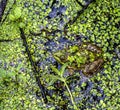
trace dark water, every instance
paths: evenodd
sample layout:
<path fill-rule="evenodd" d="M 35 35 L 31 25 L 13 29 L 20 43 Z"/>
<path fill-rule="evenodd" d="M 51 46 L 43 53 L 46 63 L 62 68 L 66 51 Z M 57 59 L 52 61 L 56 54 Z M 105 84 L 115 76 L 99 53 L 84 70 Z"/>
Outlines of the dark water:
<path fill-rule="evenodd" d="M 71 91 L 75 91 L 76 88 L 81 88 L 76 91 L 80 94 L 77 96 L 75 96 L 75 102 L 78 104 L 80 102 L 84 104 L 80 109 L 82 109 L 91 108 L 91 104 L 98 103 L 99 103 L 99 101 L 104 99 L 105 97 L 104 92 L 100 86 L 96 86 L 96 84 L 100 85 L 100 81 L 95 80 L 97 81 L 95 83 L 90 80 L 91 79 L 87 77 L 82 74 L 80 70 L 75 78 L 74 76 L 69 79 L 69 86 Z M 58 69 L 62 67 L 61 66 L 59 63 L 58 64 L 51 54 L 57 51 L 62 49 L 71 45 L 77 44 L 82 42 L 82 38 L 87 39 L 88 39 L 87 36 L 83 36 L 82 34 L 78 36 L 73 40 L 70 40 L 63 34 L 62 33 L 63 30 L 62 29 L 59 33 L 62 35 L 58 38 L 57 39 L 57 43 L 55 39 L 48 40 L 48 41 L 44 43 L 45 49 L 49 54 L 49 56 L 41 62 L 41 60 L 38 64 L 38 66 L 42 68 L 43 70 L 46 66 L 47 65 L 49 69 L 49 65 L 51 64 L 56 65 Z M 55 86 L 56 89 L 54 90 L 47 90 L 48 94 L 52 97 L 55 93 L 56 96 L 62 97 L 63 100 L 67 100 L 69 104 L 71 103 L 69 97 L 67 97 L 64 93 L 66 89 L 63 87 L 60 81 L 58 81 L 52 86 Z M 57 4 L 56 2 L 52 7 L 52 9 L 50 13 L 48 14 L 47 18 L 50 20 L 55 18 L 56 17 L 62 17 L 67 7 L 63 6 L 64 5 L 56 6 Z M 62 109 L 64 110 L 65 108 L 71 110 L 66 103 L 62 105 L 57 104 L 59 105 L 57 106 L 56 104 L 56 109 L 58 110 Z M 92 93 L 91 94 L 91 90 L 94 89 L 98 92 L 97 93 L 102 94 L 99 96 L 98 97 L 96 93 Z M 63 27 L 65 23 L 61 19 L 58 24 Z M 80 86 L 84 83 L 86 83 L 86 86 L 84 87 Z M 48 108 L 50 107 L 52 103 L 50 103 L 49 105 L 48 103 Z M 49 74 L 53 74 L 49 71 L 48 72 Z M 56 33 L 50 33 L 53 35 Z M 88 0 L 86 3 L 89 2 Z M 59 89 L 60 88 L 62 89 Z"/>

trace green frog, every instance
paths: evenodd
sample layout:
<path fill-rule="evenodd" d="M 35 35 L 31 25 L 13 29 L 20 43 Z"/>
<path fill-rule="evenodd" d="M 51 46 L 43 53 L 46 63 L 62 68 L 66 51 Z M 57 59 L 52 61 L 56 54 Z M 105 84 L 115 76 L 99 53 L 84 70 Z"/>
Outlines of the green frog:
<path fill-rule="evenodd" d="M 58 51 L 54 53 L 53 52 L 53 56 L 56 60 L 58 62 L 61 64 L 67 63 L 68 61 L 68 64 L 67 69 L 71 71 L 72 71 L 72 73 L 75 71 L 80 71 L 80 70 L 87 76 L 93 75 L 94 73 L 98 72 L 103 65 L 104 61 L 103 58 L 103 54 L 101 48 L 93 44 L 89 43 L 82 43 L 78 44 L 71 46 L 68 47 Z"/>

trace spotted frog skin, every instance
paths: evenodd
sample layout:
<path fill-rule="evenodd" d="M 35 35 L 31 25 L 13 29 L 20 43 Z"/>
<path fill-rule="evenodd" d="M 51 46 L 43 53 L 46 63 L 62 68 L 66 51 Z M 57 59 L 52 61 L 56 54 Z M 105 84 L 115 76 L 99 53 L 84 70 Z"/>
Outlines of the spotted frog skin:
<path fill-rule="evenodd" d="M 93 44 L 89 43 L 81 43 L 83 44 L 78 44 L 71 46 L 68 47 L 58 51 L 54 53 L 53 52 L 53 56 L 56 60 L 58 62 L 61 64 L 67 63 L 68 61 L 69 66 L 67 67 L 68 69 L 74 71 L 72 72 L 76 71 L 80 71 L 80 70 L 87 76 L 93 75 L 94 73 L 98 72 L 103 65 L 104 61 L 102 55 L 103 57 L 102 52 L 102 50 L 97 46 Z"/>

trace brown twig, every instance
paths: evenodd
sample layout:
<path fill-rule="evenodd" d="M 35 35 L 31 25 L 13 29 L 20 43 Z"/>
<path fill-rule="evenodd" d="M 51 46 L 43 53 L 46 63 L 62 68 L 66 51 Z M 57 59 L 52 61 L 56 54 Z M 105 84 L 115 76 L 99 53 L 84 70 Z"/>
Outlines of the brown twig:
<path fill-rule="evenodd" d="M 41 83 L 40 78 L 39 71 L 38 71 L 34 61 L 33 61 L 30 51 L 28 47 L 28 45 L 24 32 L 22 28 L 18 29 L 20 30 L 20 35 L 23 41 L 23 45 L 25 46 L 26 52 L 28 56 L 29 62 L 30 60 L 31 65 L 33 68 L 32 67 L 36 80 L 36 81 L 41 91 L 41 93 L 45 103 L 47 103 L 47 99 L 45 93 L 45 89 L 43 85 Z"/>
<path fill-rule="evenodd" d="M 95 1 L 96 0 L 91 0 L 88 4 L 83 7 L 81 11 L 80 9 L 77 13 L 76 17 L 75 17 L 71 20 L 68 21 L 64 27 L 64 29 L 65 31 L 67 27 L 68 29 L 68 25 L 72 25 L 79 17 L 87 8 L 91 3 Z"/>
<path fill-rule="evenodd" d="M 5 17 L 4 18 L 1 22 L 1 25 L 4 23 L 8 15 L 12 9 L 14 4 L 16 3 L 16 0 L 14 0 L 14 2 L 7 12 Z"/>
<path fill-rule="evenodd" d="M 78 1 L 80 0 L 76 0 L 77 3 L 82 7 L 84 7 L 84 4 L 83 6 L 81 2 Z"/>
<path fill-rule="evenodd" d="M 9 39 L 0 39 L 0 42 L 12 42 L 16 40 L 19 40 L 21 38 L 17 37 L 19 38 Z"/>
<path fill-rule="evenodd" d="M 4 39 L 0 39 L 0 42 L 10 42 L 14 40 L 7 39 L 9 40 Z"/>
<path fill-rule="evenodd" d="M 2 20 L 2 16 L 3 18 L 4 13 L 8 0 L 2 0 L 0 3 L 0 23 Z"/>

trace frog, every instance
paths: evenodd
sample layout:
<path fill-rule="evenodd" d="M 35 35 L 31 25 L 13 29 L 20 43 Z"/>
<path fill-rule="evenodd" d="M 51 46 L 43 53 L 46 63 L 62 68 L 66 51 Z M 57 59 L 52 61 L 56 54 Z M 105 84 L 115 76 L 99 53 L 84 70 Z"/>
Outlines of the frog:
<path fill-rule="evenodd" d="M 96 73 L 100 71 L 103 66 L 104 62 L 102 49 L 96 45 L 92 43 L 87 42 L 85 43 L 81 43 L 72 45 L 64 48 L 53 53 L 53 56 L 55 60 L 59 63 L 63 65 L 63 64 L 68 63 L 67 69 L 73 73 L 76 71 L 82 71 L 82 73 L 86 76 L 91 76 Z M 71 75 L 71 72 L 70 73 Z"/>

